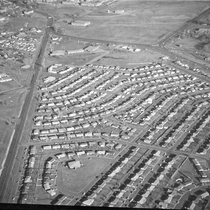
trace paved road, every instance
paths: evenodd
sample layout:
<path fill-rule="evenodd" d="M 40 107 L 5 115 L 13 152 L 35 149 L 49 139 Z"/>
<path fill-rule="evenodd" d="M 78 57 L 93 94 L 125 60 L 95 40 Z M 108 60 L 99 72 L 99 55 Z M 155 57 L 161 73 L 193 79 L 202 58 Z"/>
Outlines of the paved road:
<path fill-rule="evenodd" d="M 4 165 L 4 169 L 2 171 L 0 179 L 0 203 L 6 202 L 10 202 L 9 201 L 5 199 L 9 196 L 5 196 L 6 191 L 9 183 L 9 179 L 8 179 L 11 175 L 12 168 L 14 164 L 15 157 L 17 153 L 18 147 L 19 149 L 18 145 L 21 139 L 26 122 L 33 97 L 34 91 L 36 86 L 36 82 L 40 72 L 43 59 L 43 57 L 47 43 L 49 36 L 49 29 L 48 27 L 51 27 L 53 23 L 53 19 L 48 16 L 47 15 L 48 20 L 47 23 L 47 27 L 44 35 L 40 47 L 41 45 L 40 50 L 34 67 L 35 73 L 32 78 L 30 86 L 30 90 L 27 96 L 26 97 L 25 102 L 22 109 L 20 117 L 20 122 L 16 126 L 15 132 L 14 135 L 8 154 L 7 158 Z"/>

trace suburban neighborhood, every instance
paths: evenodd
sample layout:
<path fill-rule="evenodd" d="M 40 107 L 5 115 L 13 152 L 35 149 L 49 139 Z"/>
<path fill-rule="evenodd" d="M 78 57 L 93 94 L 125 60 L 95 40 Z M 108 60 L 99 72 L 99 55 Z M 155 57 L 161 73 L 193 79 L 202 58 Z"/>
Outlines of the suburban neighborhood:
<path fill-rule="evenodd" d="M 30 0 L 17 2 L 8 0 L 3 0 L 0 4 L 0 104 L 1 108 L 0 115 L 0 151 L 0 204 L 16 204 L 68 206 L 134 208 L 204 210 L 210 209 L 210 72 L 208 56 L 208 21 L 210 10 L 205 1 L 190 1 L 194 10 L 189 9 L 189 3 L 149 1 L 138 1 L 102 0 Z M 138 35 L 138 42 L 135 35 L 151 26 L 150 31 L 156 30 L 157 34 L 149 33 L 145 36 Z M 171 24 L 163 27 L 171 19 L 177 21 L 172 31 Z M 159 30 L 153 28 L 157 22 L 163 31 L 158 36 Z M 171 13 L 161 9 L 171 5 Z M 132 32 L 136 26 L 140 27 L 140 31 Z M 139 13 L 142 19 L 139 23 Z"/>

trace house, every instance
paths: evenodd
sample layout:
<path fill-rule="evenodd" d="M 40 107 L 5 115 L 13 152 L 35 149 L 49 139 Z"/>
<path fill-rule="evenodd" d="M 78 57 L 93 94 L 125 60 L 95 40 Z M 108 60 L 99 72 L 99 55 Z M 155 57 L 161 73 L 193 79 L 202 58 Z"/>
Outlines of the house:
<path fill-rule="evenodd" d="M 97 151 L 97 154 L 100 155 L 105 155 L 106 153 L 106 151 L 102 150 Z"/>
<path fill-rule="evenodd" d="M 66 51 L 64 50 L 56 50 L 52 52 L 51 51 L 50 56 L 62 56 L 66 55 Z"/>
<path fill-rule="evenodd" d="M 85 51 L 82 49 L 79 49 L 75 50 L 71 50 L 67 51 L 68 55 L 70 54 L 83 53 Z"/>
<path fill-rule="evenodd" d="M 54 155 L 59 159 L 65 158 L 67 156 L 63 153 L 59 154 Z"/>
<path fill-rule="evenodd" d="M 77 156 L 85 155 L 85 151 L 79 151 L 75 153 L 77 154 Z"/>
<path fill-rule="evenodd" d="M 87 132 L 86 134 L 85 132 L 85 137 L 92 137 L 93 133 L 92 135 L 92 132 Z"/>
<path fill-rule="evenodd" d="M 35 124 L 35 126 L 41 126 L 42 124 L 42 122 L 40 121 L 36 121 Z"/>
<path fill-rule="evenodd" d="M 111 133 L 111 137 L 115 138 L 119 138 L 119 133 Z"/>
<path fill-rule="evenodd" d="M 117 150 L 121 149 L 123 145 L 122 144 L 118 144 L 116 145 L 115 146 L 116 151 Z"/>
<path fill-rule="evenodd" d="M 83 148 L 84 147 L 88 147 L 88 143 L 84 142 L 82 143 L 80 143 L 79 146 Z"/>
<path fill-rule="evenodd" d="M 87 128 L 91 125 L 88 123 L 86 123 L 82 125 L 83 128 Z"/>
<path fill-rule="evenodd" d="M 82 166 L 81 162 L 77 160 L 78 161 L 73 160 L 75 161 L 70 161 L 67 163 L 69 168 L 72 169 L 76 169 L 81 167 Z"/>
<path fill-rule="evenodd" d="M 34 129 L 36 130 L 33 130 L 33 134 L 35 135 L 39 135 L 40 131 L 38 129 Z"/>
<path fill-rule="evenodd" d="M 2 22 L 6 20 L 6 18 L 1 16 L 0 17 L 0 22 Z"/>
<path fill-rule="evenodd" d="M 40 133 L 43 134 L 48 134 L 49 132 L 49 130 L 41 130 Z"/>
<path fill-rule="evenodd" d="M 90 23 L 89 21 L 81 21 L 77 20 L 77 21 L 71 23 L 71 25 L 76 26 L 80 26 L 85 27 L 91 24 Z"/>
<path fill-rule="evenodd" d="M 68 152 L 67 154 L 68 158 L 72 159 L 70 158 L 74 156 L 77 155 L 73 152 Z"/>
<path fill-rule="evenodd" d="M 99 132 L 95 132 L 94 131 L 93 136 L 98 137 L 102 136 L 101 135 L 101 133 Z"/>
<path fill-rule="evenodd" d="M 99 146 L 101 147 L 105 147 L 106 146 L 106 142 L 99 142 Z"/>
<path fill-rule="evenodd" d="M 76 133 L 76 137 L 79 138 L 80 138 L 84 137 L 84 133 Z"/>
<path fill-rule="evenodd" d="M 210 193 L 206 192 L 202 194 L 201 195 L 202 199 L 206 198 L 206 197 L 210 195 L 208 194 Z"/>
<path fill-rule="evenodd" d="M 46 191 L 51 189 L 49 182 L 47 182 L 44 184 L 44 188 Z"/>
<path fill-rule="evenodd" d="M 94 199 L 88 199 L 84 201 L 83 200 L 83 204 L 89 206 L 94 202 Z"/>
<path fill-rule="evenodd" d="M 33 14 L 35 12 L 32 10 L 28 10 L 30 11 L 24 11 L 24 14 L 27 15 Z"/>
<path fill-rule="evenodd" d="M 66 128 L 67 132 L 73 131 L 74 129 L 74 127 L 68 127 Z"/>
<path fill-rule="evenodd" d="M 85 48 L 84 47 L 85 51 L 91 52 L 96 50 L 101 46 L 89 46 Z"/>
<path fill-rule="evenodd" d="M 52 149 L 51 145 L 45 145 L 47 146 L 42 146 L 43 150 L 51 150 Z"/>
<path fill-rule="evenodd" d="M 24 183 L 28 183 L 32 182 L 31 176 L 26 176 L 24 180 Z"/>
<path fill-rule="evenodd" d="M 71 149 L 76 147 L 75 143 L 70 143 L 69 146 Z"/>
<path fill-rule="evenodd" d="M 88 142 L 89 146 L 91 147 L 96 145 L 97 143 L 93 141 L 89 141 L 91 142 Z"/>
<path fill-rule="evenodd" d="M 96 153 L 94 151 L 90 150 L 85 152 L 87 153 L 85 154 L 90 155 L 94 155 Z"/>
<path fill-rule="evenodd" d="M 56 195 L 56 191 L 52 189 L 46 191 L 52 196 Z"/>
<path fill-rule="evenodd" d="M 68 149 L 69 148 L 69 144 L 63 144 L 60 146 L 64 149 Z"/>
<path fill-rule="evenodd" d="M 52 149 L 60 149 L 62 147 L 58 144 L 54 145 L 52 145 Z"/>
<path fill-rule="evenodd" d="M 196 206 L 197 205 L 193 202 L 189 208 L 189 210 L 194 210 Z"/>

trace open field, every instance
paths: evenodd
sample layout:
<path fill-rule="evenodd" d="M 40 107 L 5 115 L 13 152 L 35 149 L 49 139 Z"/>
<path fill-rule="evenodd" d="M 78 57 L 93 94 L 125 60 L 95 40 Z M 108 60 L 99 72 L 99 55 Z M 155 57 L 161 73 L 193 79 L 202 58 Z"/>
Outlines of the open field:
<path fill-rule="evenodd" d="M 52 48 L 52 50 L 73 50 L 82 49 L 88 45 L 88 43 L 81 42 L 77 41 L 71 40 L 70 39 L 65 37 L 65 38 L 62 39 L 59 43 L 60 44 L 51 44 L 50 48 Z"/>
<path fill-rule="evenodd" d="M 159 58 L 163 56 L 162 54 L 153 51 L 147 50 L 143 50 L 139 52 L 136 52 L 134 53 L 121 50 L 114 50 L 107 55 L 102 58 L 95 63 L 98 65 L 105 65 L 108 63 L 112 63 L 113 65 L 117 65 L 121 66 L 126 67 L 140 66 L 146 64 L 146 63 L 157 62 Z"/>
<path fill-rule="evenodd" d="M 75 170 L 71 170 L 60 165 L 58 173 L 57 184 L 58 188 L 61 192 L 65 192 L 67 194 L 74 192 L 72 193 L 79 193 L 95 178 L 97 174 L 104 169 L 110 161 L 108 159 L 102 158 L 94 158 L 90 159 L 86 158 L 78 158 L 78 160 L 84 165 L 80 168 Z"/>
<path fill-rule="evenodd" d="M 81 8 L 73 6 L 59 5 L 56 6 L 48 4 L 41 4 L 39 9 L 46 13 L 50 14 L 56 18 L 57 19 L 65 18 L 72 19 L 80 17 L 82 14 L 83 16 L 85 12 L 90 12 L 95 8 Z"/>
<path fill-rule="evenodd" d="M 11 18 L 8 23 L 6 23 L 3 27 L 8 30 L 11 31 L 15 31 L 22 27 L 24 27 L 25 23 L 28 23 L 27 27 L 36 27 L 42 30 L 44 30 L 45 25 L 46 23 L 46 19 L 44 17 L 34 13 L 32 17 L 21 17 Z"/>
<path fill-rule="evenodd" d="M 26 93 L 24 89 L 22 90 L 16 91 L 5 94 L 1 94 L 0 97 L 1 97 L 0 102 L 0 117 L 4 118 L 9 120 L 17 118 L 20 112 L 20 110 L 24 101 L 24 100 Z"/>
<path fill-rule="evenodd" d="M 2 119 L 0 119 L 0 166 L 1 166 L 3 161 L 5 157 L 5 154 L 9 143 L 10 137 L 12 133 L 12 126 L 8 123 L 9 122 Z"/>
<path fill-rule="evenodd" d="M 154 44 L 163 37 L 163 36 L 172 31 L 180 26 L 188 20 L 194 17 L 208 6 L 208 2 L 191 2 L 190 7 L 189 6 L 189 2 L 170 2 L 166 1 L 162 2 L 151 1 L 151 2 L 146 1 L 142 2 L 134 0 L 130 1 L 122 1 L 109 5 L 109 10 L 125 10 L 125 14 L 123 15 L 106 18 L 107 17 L 102 18 L 90 16 L 85 16 L 79 20 L 91 21 L 91 25 L 85 28 L 81 27 L 72 26 L 65 23 L 59 20 L 55 25 L 55 27 L 60 28 L 64 34 L 80 37 L 87 38 L 92 38 L 104 40 L 119 41 L 126 42 L 141 43 L 150 44 Z"/>
<path fill-rule="evenodd" d="M 61 63 L 65 65 L 71 65 L 80 66 L 86 64 L 88 62 L 89 62 L 101 54 L 97 53 L 99 54 L 92 53 L 88 53 L 84 52 L 86 53 L 69 54 L 71 55 L 62 56 L 58 56 L 52 57 L 49 56 L 48 60 L 45 63 L 45 65 L 46 67 L 52 64 L 57 63 Z"/>

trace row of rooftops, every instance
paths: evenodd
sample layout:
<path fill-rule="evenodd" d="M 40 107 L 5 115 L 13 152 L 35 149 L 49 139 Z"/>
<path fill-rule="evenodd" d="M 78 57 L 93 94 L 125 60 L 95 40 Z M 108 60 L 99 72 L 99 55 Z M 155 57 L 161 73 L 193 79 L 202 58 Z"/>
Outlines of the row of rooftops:
<path fill-rule="evenodd" d="M 30 185 L 33 181 L 33 171 L 35 166 L 35 162 L 37 161 L 35 156 L 37 152 L 37 148 L 34 146 L 29 146 L 27 150 L 25 150 L 25 158 L 27 158 L 25 162 L 23 174 L 23 177 L 21 181 L 21 187 L 19 193 L 19 202 L 22 203 L 22 202 L 24 203 L 27 199 L 27 194 L 29 190 L 30 187 L 27 185 Z"/>
<path fill-rule="evenodd" d="M 88 141 L 86 142 L 82 142 L 70 143 L 66 143 L 50 145 L 43 145 L 42 148 L 44 151 L 62 149 L 68 150 L 69 149 L 89 148 L 95 148 L 93 149 L 100 148 L 108 148 L 113 149 L 120 150 L 126 146 L 112 141 L 107 142 L 103 141 Z"/>

